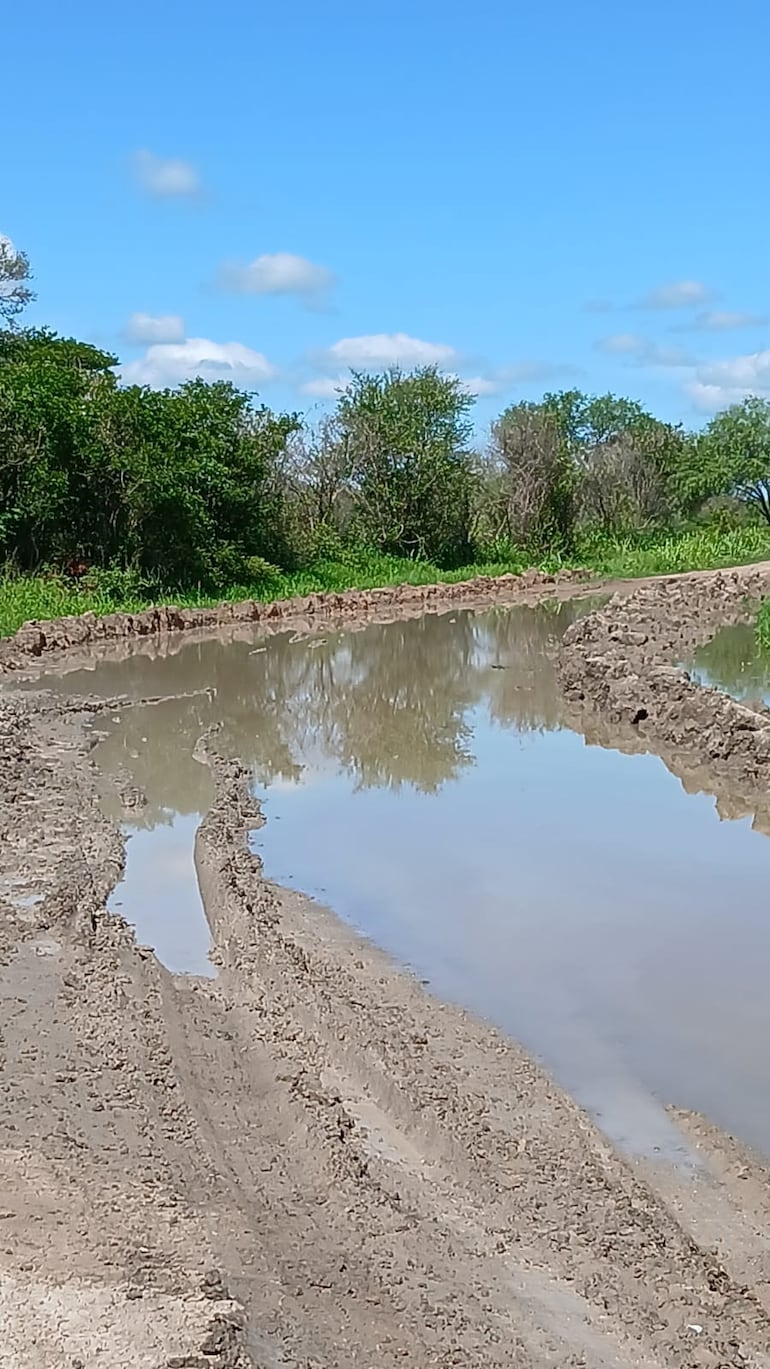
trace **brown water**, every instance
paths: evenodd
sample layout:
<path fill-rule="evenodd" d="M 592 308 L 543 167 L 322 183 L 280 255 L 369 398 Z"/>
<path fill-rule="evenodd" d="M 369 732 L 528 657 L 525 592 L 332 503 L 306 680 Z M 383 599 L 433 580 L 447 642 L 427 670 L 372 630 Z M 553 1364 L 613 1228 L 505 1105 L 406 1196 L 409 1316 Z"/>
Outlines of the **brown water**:
<path fill-rule="evenodd" d="M 116 894 L 124 913 L 172 969 L 205 973 L 208 938 L 191 863 L 194 830 L 211 797 L 208 771 L 193 759 L 194 744 L 205 727 L 219 723 L 218 745 L 249 763 L 268 822 L 253 838 L 270 878 L 313 894 L 431 983 L 434 992 L 467 1005 L 525 1042 L 616 1138 L 634 1151 L 684 1154 L 660 1100 L 698 1109 L 770 1154 L 770 1008 L 766 969 L 770 956 L 770 843 L 745 821 L 722 822 L 709 796 L 688 796 L 658 758 L 590 747 L 565 714 L 548 654 L 580 606 L 570 605 L 452 613 L 303 640 L 284 635 L 238 641 L 170 642 L 155 660 L 142 653 L 45 682 L 65 691 L 176 697 L 122 711 L 96 753 L 103 769 L 144 789 L 148 802 L 132 819 L 126 878 Z"/>

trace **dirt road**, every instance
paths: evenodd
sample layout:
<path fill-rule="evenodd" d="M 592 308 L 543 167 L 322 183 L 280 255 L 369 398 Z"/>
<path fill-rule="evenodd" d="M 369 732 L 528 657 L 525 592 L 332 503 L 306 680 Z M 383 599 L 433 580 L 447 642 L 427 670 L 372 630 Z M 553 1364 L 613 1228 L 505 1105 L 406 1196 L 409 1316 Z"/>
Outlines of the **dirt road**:
<path fill-rule="evenodd" d="M 104 905 L 124 861 L 121 837 L 102 814 L 86 723 L 103 704 L 7 691 L 0 696 L 0 1168 L 0 1365 L 9 1369 L 193 1366 L 310 1369 L 547 1366 L 770 1369 L 770 1176 L 732 1143 L 692 1117 L 681 1119 L 703 1159 L 695 1174 L 627 1164 L 522 1050 L 456 1009 L 440 1004 L 322 909 L 266 883 L 245 839 L 257 820 L 240 765 L 217 758 L 214 738 L 202 739 L 198 756 L 213 769 L 217 797 L 197 836 L 196 861 L 219 969 L 215 980 L 173 978 Z"/>

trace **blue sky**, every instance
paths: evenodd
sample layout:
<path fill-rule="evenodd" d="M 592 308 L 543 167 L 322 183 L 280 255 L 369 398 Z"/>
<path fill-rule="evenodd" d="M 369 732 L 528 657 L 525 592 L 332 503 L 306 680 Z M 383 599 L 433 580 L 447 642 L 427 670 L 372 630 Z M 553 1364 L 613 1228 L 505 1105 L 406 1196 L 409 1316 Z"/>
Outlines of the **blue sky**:
<path fill-rule="evenodd" d="M 664 417 L 694 424 L 748 391 L 770 394 L 766 73 L 770 12 L 759 0 L 722 5 L 657 0 L 631 7 L 602 0 L 529 6 L 486 0 L 471 9 L 425 0 L 375 6 L 347 0 L 267 6 L 235 0 L 223 7 L 138 0 L 125 11 L 84 0 L 68 7 L 43 0 L 3 15 L 5 128 L 0 229 L 31 256 L 38 298 L 27 317 L 118 351 L 130 378 L 169 384 L 191 373 L 226 375 L 258 389 L 267 403 L 315 412 L 347 366 L 437 360 L 479 390 L 480 425 L 507 403 L 566 386 L 634 395 Z"/>

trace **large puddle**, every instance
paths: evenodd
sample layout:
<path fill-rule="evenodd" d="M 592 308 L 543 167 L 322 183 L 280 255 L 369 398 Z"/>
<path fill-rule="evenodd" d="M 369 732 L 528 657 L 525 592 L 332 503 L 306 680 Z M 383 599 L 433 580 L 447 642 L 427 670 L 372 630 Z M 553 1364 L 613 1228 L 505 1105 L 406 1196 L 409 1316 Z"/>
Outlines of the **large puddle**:
<path fill-rule="evenodd" d="M 103 769 L 146 795 L 146 805 L 132 809 L 126 878 L 115 894 L 121 910 L 172 969 L 205 973 L 208 936 L 192 868 L 192 836 L 211 795 L 208 771 L 192 757 L 203 729 L 218 723 L 217 745 L 249 763 L 268 822 L 253 838 L 270 878 L 316 896 L 429 982 L 434 992 L 467 1005 L 526 1043 L 619 1141 L 635 1151 L 685 1154 L 660 1100 L 699 1110 L 770 1154 L 770 998 L 768 994 L 770 843 L 745 821 L 722 822 L 709 796 L 688 796 L 658 758 L 591 747 L 566 722 L 548 651 L 581 607 L 571 604 L 459 612 L 302 640 L 288 634 L 238 641 L 174 642 L 155 659 L 139 654 L 44 682 L 66 692 L 175 696 L 117 714 L 96 754 Z"/>
<path fill-rule="evenodd" d="M 742 701 L 749 702 L 761 701 L 770 704 L 770 652 L 759 649 L 754 626 L 750 624 L 737 624 L 722 628 L 711 641 L 699 648 L 688 668 L 692 678 L 703 684 L 714 686 Z"/>

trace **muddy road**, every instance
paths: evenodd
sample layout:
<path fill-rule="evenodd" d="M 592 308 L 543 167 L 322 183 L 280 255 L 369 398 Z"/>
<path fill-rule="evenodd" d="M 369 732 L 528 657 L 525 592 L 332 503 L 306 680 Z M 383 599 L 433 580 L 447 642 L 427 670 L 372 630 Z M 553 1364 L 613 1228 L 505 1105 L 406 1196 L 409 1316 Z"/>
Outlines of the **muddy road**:
<path fill-rule="evenodd" d="M 694 1171 L 623 1160 L 579 1109 L 518 1046 L 454 1007 L 442 1004 L 324 909 L 267 882 L 246 841 L 258 819 L 243 765 L 218 754 L 216 733 L 201 736 L 195 758 L 208 773 L 213 800 L 196 838 L 196 869 L 215 948 L 216 979 L 172 976 L 105 905 L 125 860 L 119 828 L 105 816 L 103 781 L 94 763 L 92 721 L 118 702 L 16 690 L 9 671 L 0 698 L 0 1166 L 0 1364 L 15 1369 L 105 1366 L 324 1369 L 403 1366 L 601 1366 L 697 1369 L 770 1367 L 770 1177 L 742 1148 L 694 1117 L 678 1119 L 702 1161 Z M 770 716 L 699 689 L 675 668 L 686 652 L 770 585 L 765 568 L 636 589 L 569 629 L 559 668 L 570 705 L 626 745 L 667 749 L 709 783 L 745 787 L 746 803 L 765 792 Z M 4 665 L 19 670 L 51 650 L 75 661 L 81 627 L 27 632 L 4 649 Z M 373 612 L 423 611 L 379 598 L 375 606 L 328 608 L 353 626 Z M 80 649 L 106 636 L 133 636 L 124 621 L 120 634 L 91 625 Z M 554 593 L 529 582 L 524 594 Z"/>

